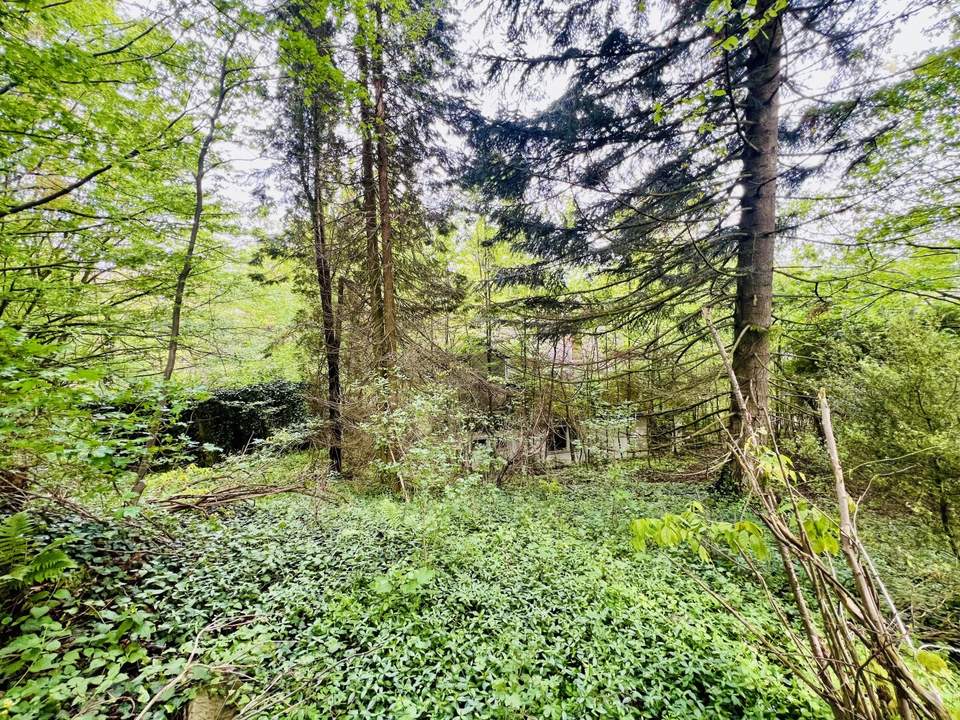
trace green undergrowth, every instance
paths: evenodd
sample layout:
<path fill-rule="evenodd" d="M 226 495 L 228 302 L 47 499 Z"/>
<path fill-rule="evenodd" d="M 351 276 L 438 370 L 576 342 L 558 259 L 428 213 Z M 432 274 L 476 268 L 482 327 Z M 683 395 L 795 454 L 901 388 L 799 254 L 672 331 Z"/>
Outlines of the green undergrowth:
<path fill-rule="evenodd" d="M 336 501 L 287 496 L 211 518 L 157 515 L 123 526 L 74 521 L 53 526 L 46 532 L 73 537 L 65 547 L 79 567 L 54 586 L 34 595 L 3 623 L 1 716 L 15 718 L 134 718 L 154 699 L 144 718 L 176 718 L 192 694 L 214 691 L 224 695 L 249 718 L 827 718 L 824 707 L 792 679 L 694 578 L 699 578 L 758 627 L 777 638 L 777 624 L 736 569 L 701 562 L 681 552 L 633 553 L 629 541 L 629 519 L 672 511 L 707 495 L 697 484 L 638 483 L 636 466 L 619 466 L 602 473 L 580 468 L 545 477 L 532 477 L 507 490 L 470 482 L 453 486 L 440 497 L 422 496 L 409 504 L 384 496 L 352 496 Z M 168 478 L 172 489 L 190 485 L 182 478 Z M 739 512 L 732 504 L 717 512 Z"/>

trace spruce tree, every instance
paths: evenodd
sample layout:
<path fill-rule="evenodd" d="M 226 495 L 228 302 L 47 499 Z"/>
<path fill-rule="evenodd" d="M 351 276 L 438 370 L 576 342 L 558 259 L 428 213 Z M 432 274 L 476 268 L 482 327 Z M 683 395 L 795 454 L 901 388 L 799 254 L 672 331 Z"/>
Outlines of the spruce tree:
<path fill-rule="evenodd" d="M 817 163 L 835 149 L 828 139 L 802 157 L 782 158 L 780 148 L 788 118 L 781 108 L 785 95 L 794 111 L 816 102 L 803 87 L 804 74 L 816 76 L 814 95 L 830 88 L 827 75 L 853 86 L 852 96 L 870 87 L 872 64 L 890 30 L 917 6 L 895 16 L 883 15 L 874 1 L 816 0 L 806 3 L 783 0 L 690 0 L 652 5 L 614 0 L 568 3 L 545 0 L 505 0 L 495 5 L 511 47 L 492 55 L 489 68 L 492 79 L 511 79 L 530 91 L 546 77 L 569 77 L 561 96 L 534 114 L 502 113 L 491 119 L 472 109 L 463 114 L 474 158 L 464 180 L 486 198 L 502 238 L 539 257 L 540 261 L 503 279 L 543 286 L 544 296 L 530 301 L 543 304 L 561 283 L 563 263 L 582 263 L 613 278 L 604 289 L 619 288 L 615 301 L 579 294 L 574 302 L 560 301 L 564 320 L 608 318 L 637 326 L 668 316 L 688 333 L 699 324 L 700 306 L 730 308 L 716 320 L 730 330 L 736 376 L 747 397 L 748 413 L 756 427 L 765 426 L 768 413 L 770 341 L 776 249 L 782 228 L 777 215 L 777 188 L 802 182 Z M 745 437 L 745 419 L 734 405 L 729 426 L 735 437 Z M 849 117 L 834 111 L 819 118 L 835 132 Z M 547 33 L 548 51 L 529 52 Z"/>

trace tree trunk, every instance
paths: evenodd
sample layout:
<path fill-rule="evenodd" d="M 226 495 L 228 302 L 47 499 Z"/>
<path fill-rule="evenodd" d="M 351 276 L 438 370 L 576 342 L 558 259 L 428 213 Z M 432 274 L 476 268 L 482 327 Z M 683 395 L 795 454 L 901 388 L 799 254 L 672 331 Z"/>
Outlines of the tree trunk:
<path fill-rule="evenodd" d="M 320 138 L 311 138 L 315 145 L 312 152 L 313 188 L 310 211 L 314 251 L 321 302 L 322 323 L 327 369 L 328 387 L 327 400 L 330 431 L 328 446 L 331 472 L 342 472 L 342 446 L 343 432 L 341 410 L 342 397 L 340 377 L 340 340 L 337 330 L 335 311 L 333 304 L 333 274 L 329 255 L 330 249 L 326 234 L 323 194 L 323 182 L 319 150 Z M 318 117 L 321 111 L 315 104 L 312 110 Z M 318 128 L 317 116 L 312 124 Z"/>
<path fill-rule="evenodd" d="M 478 236 L 478 262 L 483 289 L 485 341 L 485 363 L 488 414 L 492 415 L 494 402 L 493 387 L 491 379 L 494 373 L 493 360 L 492 325 L 492 319 L 491 260 L 491 252 L 486 240 L 486 225 L 482 218 L 478 222 L 477 230 Z"/>
<path fill-rule="evenodd" d="M 744 395 L 749 415 L 757 426 L 762 426 L 768 413 L 769 387 L 769 331 L 772 320 L 772 299 L 776 222 L 776 188 L 778 165 L 779 88 L 781 84 L 782 24 L 778 16 L 768 23 L 750 44 L 747 72 L 747 94 L 743 125 L 742 183 L 743 193 L 740 203 L 739 237 L 734 333 L 736 344 L 733 354 L 733 369 Z M 733 403 L 731 427 L 734 437 L 746 437 L 743 412 Z M 757 4 L 754 18 L 761 18 L 774 4 L 773 0 L 763 0 Z"/>
<path fill-rule="evenodd" d="M 206 157 L 212 137 L 212 132 L 204 138 L 198 158 L 197 169 L 195 175 L 195 206 L 187 248 L 183 264 L 177 278 L 174 294 L 170 334 L 168 339 L 166 363 L 163 372 L 164 383 L 170 380 L 175 370 L 181 324 L 181 316 L 186 286 L 192 267 L 203 209 L 203 185 Z"/>
<path fill-rule="evenodd" d="M 366 269 L 371 318 L 371 332 L 373 345 L 376 349 L 378 366 L 382 373 L 387 367 L 387 350 L 385 344 L 384 321 L 384 307 L 381 262 L 377 233 L 377 187 L 374 175 L 374 154 L 372 134 L 373 118 L 373 109 L 367 99 L 363 98 L 360 105 L 360 116 L 362 129 L 361 152 L 361 169 L 362 203 L 366 244 Z M 368 60 L 366 48 L 358 44 L 357 55 L 360 83 L 364 89 L 368 89 L 369 79 Z"/>
<path fill-rule="evenodd" d="M 208 119 L 208 127 L 199 149 L 194 179 L 195 204 L 185 257 L 176 280 L 171 317 L 170 334 L 168 338 L 166 359 L 162 374 L 164 383 L 169 382 L 175 370 L 181 327 L 181 319 L 187 282 L 191 273 L 204 207 L 204 190 L 203 183 L 207 169 L 207 157 L 215 136 L 218 122 L 231 87 L 227 82 L 229 57 L 237 36 L 233 36 L 221 60 L 217 89 L 217 95 L 214 107 Z M 134 503 L 138 503 L 146 487 L 146 477 L 150 467 L 150 452 L 156 445 L 165 408 L 159 409 L 159 416 L 146 443 L 146 454 L 138 464 L 136 481 L 133 487 Z"/>
<path fill-rule="evenodd" d="M 323 345 L 327 363 L 327 409 L 330 426 L 328 445 L 330 456 L 330 470 L 340 473 L 343 469 L 343 420 L 340 410 L 342 399 L 340 384 L 340 337 L 337 331 L 336 311 L 333 305 L 333 269 L 330 259 L 330 244 L 327 239 L 327 230 L 323 196 L 323 161 L 320 150 L 324 143 L 320 135 L 323 124 L 321 120 L 323 110 L 315 99 L 309 109 L 312 131 L 308 140 L 309 146 L 304 163 L 309 165 L 309 175 L 301 165 L 301 182 L 310 207 L 310 222 L 313 239 L 313 253 L 317 268 L 317 284 L 320 290 L 320 309 L 323 328 Z"/>
<path fill-rule="evenodd" d="M 387 135 L 386 112 L 386 80 L 383 60 L 384 42 L 382 8 L 379 2 L 375 2 L 377 41 L 373 56 L 373 81 L 375 92 L 374 124 L 377 138 L 377 165 L 383 284 L 384 345 L 389 366 L 396 364 L 397 332 L 396 304 L 392 240 L 389 174 L 389 145 Z"/>
<path fill-rule="evenodd" d="M 231 86 L 226 82 L 229 71 L 228 62 L 236 37 L 235 35 L 230 41 L 221 61 L 218 80 L 216 101 L 208 120 L 208 128 L 200 146 L 195 174 L 195 204 L 186 255 L 176 282 L 171 323 L 171 331 L 168 343 L 166 364 L 162 375 L 165 382 L 170 380 L 175 369 L 181 320 L 182 309 L 187 281 L 191 272 L 204 206 L 204 196 L 203 183 L 207 169 L 206 164 L 207 157 L 215 136 L 218 122 Z"/>

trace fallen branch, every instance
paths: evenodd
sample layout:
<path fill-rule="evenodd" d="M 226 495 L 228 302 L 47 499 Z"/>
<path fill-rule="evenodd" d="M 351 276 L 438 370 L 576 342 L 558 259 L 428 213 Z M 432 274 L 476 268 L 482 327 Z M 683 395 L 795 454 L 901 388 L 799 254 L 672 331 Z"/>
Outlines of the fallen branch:
<path fill-rule="evenodd" d="M 155 504 L 175 512 L 186 510 L 196 510 L 208 513 L 238 502 L 291 492 L 306 493 L 306 487 L 301 483 L 286 485 L 269 485 L 237 486 L 220 489 L 202 494 L 180 494 L 156 501 Z"/>

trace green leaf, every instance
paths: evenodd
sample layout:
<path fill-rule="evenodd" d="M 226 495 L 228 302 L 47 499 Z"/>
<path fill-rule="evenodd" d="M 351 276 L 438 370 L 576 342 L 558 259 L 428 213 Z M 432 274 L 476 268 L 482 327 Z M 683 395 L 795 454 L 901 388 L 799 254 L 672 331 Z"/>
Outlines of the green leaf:
<path fill-rule="evenodd" d="M 927 650 L 919 650 L 916 655 L 916 660 L 927 670 L 936 674 L 941 674 L 948 671 L 948 666 L 946 662 L 941 656 L 934 652 Z"/>
<path fill-rule="evenodd" d="M 394 589 L 390 578 L 384 574 L 374 579 L 372 586 L 373 591 L 379 594 L 388 594 Z"/>

